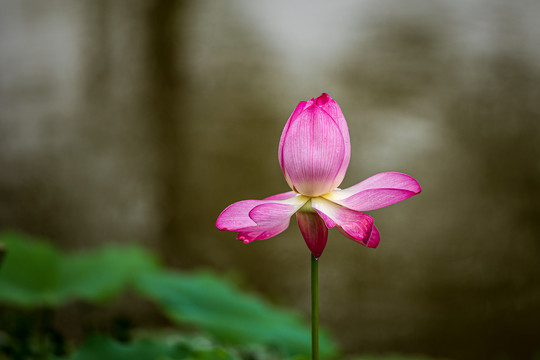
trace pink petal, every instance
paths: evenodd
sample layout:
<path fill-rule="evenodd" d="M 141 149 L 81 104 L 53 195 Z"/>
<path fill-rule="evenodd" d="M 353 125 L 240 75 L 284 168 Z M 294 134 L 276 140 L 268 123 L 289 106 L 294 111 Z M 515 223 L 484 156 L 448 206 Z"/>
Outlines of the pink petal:
<path fill-rule="evenodd" d="M 247 228 L 245 227 L 255 226 L 256 224 L 249 216 L 249 212 L 257 205 L 261 204 L 261 200 L 245 200 L 233 204 L 226 208 L 218 217 L 216 223 L 217 228 L 221 230 L 237 231 L 238 229 Z"/>
<path fill-rule="evenodd" d="M 336 101 L 331 98 L 327 93 L 323 93 L 316 99 L 316 104 L 323 110 L 331 116 L 336 122 L 342 134 L 344 141 L 345 148 L 344 155 L 345 155 L 339 172 L 335 179 L 332 189 L 333 189 L 339 186 L 343 180 L 348 167 L 350 161 L 351 151 L 350 138 L 347 123 L 343 114 L 339 106 Z"/>
<path fill-rule="evenodd" d="M 247 244 L 256 240 L 263 240 L 268 239 L 279 234 L 284 231 L 288 228 L 289 224 L 290 217 L 288 217 L 287 220 L 276 224 L 273 228 L 261 231 L 255 228 L 245 230 L 247 231 L 239 231 L 236 238 Z"/>
<path fill-rule="evenodd" d="M 293 190 L 308 196 L 317 196 L 327 193 L 337 187 L 342 182 L 350 160 L 350 141 L 347 124 L 339 106 L 328 94 L 324 93 L 318 97 L 312 99 L 307 102 L 303 101 L 298 105 L 286 124 L 281 136 L 278 153 L 280 165 L 284 174 L 286 181 Z"/>
<path fill-rule="evenodd" d="M 242 229 L 240 229 L 237 238 L 245 243 L 251 242 L 255 240 L 263 240 L 277 235 L 288 228 L 291 216 L 300 208 L 293 205 L 270 203 L 265 203 L 257 206 L 250 211 L 249 215 L 257 225 Z"/>
<path fill-rule="evenodd" d="M 283 149 L 284 139 L 286 135 L 288 132 L 289 127 L 292 121 L 308 106 L 308 102 L 304 101 L 301 101 L 297 106 L 289 118 L 282 132 L 278 149 L 278 158 L 280 166 L 285 175 L 285 173 L 283 165 Z M 289 180 L 286 181 L 289 183 Z"/>
<path fill-rule="evenodd" d="M 387 172 L 375 175 L 349 188 L 342 190 L 335 190 L 328 194 L 324 195 L 325 198 L 343 206 L 358 211 L 366 211 L 373 210 L 388 206 L 398 202 L 404 200 L 421 192 L 420 186 L 414 178 L 405 174 L 394 172 Z"/>
<path fill-rule="evenodd" d="M 221 230 L 238 231 L 238 230 L 246 227 L 255 226 L 256 224 L 249 216 L 250 211 L 255 207 L 259 205 L 271 202 L 278 203 L 284 200 L 295 198 L 294 197 L 298 195 L 292 191 L 290 192 L 274 195 L 263 200 L 245 200 L 237 202 L 227 207 L 218 217 L 216 223 L 217 228 Z"/>
<path fill-rule="evenodd" d="M 216 222 L 216 226 L 221 230 L 235 231 L 239 233 L 237 237 L 245 242 L 250 242 L 256 240 L 267 239 L 280 233 L 288 227 L 290 218 L 293 214 L 309 200 L 308 198 L 294 193 L 293 191 L 288 193 L 279 194 L 263 200 L 246 200 L 235 203 L 226 208 L 219 216 Z"/>
<path fill-rule="evenodd" d="M 284 200 L 292 198 L 298 195 L 298 194 L 293 191 L 289 191 L 291 192 L 282 193 L 271 196 L 264 199 L 265 200 Z"/>
<path fill-rule="evenodd" d="M 319 216 L 317 212 L 312 211 L 306 212 L 302 211 L 298 211 L 296 215 L 300 230 L 309 249 L 317 260 L 322 254 L 327 242 L 328 230 L 323 219 Z"/>
<path fill-rule="evenodd" d="M 345 144 L 343 136 L 336 122 L 327 113 L 317 106 L 312 105 L 304 110 L 295 118 L 291 121 L 283 136 L 282 151 L 282 166 L 286 179 L 293 190 L 308 196 L 318 196 L 330 192 L 333 188 L 345 158 Z"/>
<path fill-rule="evenodd" d="M 312 206 L 324 220 L 328 228 L 338 226 L 339 230 L 349 238 L 365 246 L 369 245 L 369 241 L 373 231 L 373 219 L 369 216 L 360 212 L 349 209 L 333 203 L 323 198 L 312 198 Z M 375 242 L 375 237 L 372 241 Z"/>
<path fill-rule="evenodd" d="M 373 225 L 372 231 L 368 241 L 366 245 L 367 247 L 374 248 L 378 247 L 378 246 L 380 242 L 380 235 L 379 231 L 375 225 Z"/>
<path fill-rule="evenodd" d="M 378 229 L 377 229 L 374 224 L 370 235 L 368 239 L 366 241 L 365 239 L 360 241 L 357 239 L 351 236 L 342 228 L 338 228 L 340 232 L 348 238 L 354 241 L 358 242 L 363 245 L 370 248 L 375 248 L 379 245 L 380 239 L 380 235 Z"/>

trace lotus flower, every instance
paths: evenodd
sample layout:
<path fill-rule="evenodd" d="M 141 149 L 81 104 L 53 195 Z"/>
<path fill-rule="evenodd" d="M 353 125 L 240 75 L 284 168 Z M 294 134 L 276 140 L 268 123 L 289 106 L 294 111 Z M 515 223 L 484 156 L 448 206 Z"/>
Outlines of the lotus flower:
<path fill-rule="evenodd" d="M 347 189 L 339 189 L 349 164 L 351 150 L 347 123 L 338 104 L 328 94 L 324 93 L 317 98 L 300 102 L 288 120 L 282 133 L 278 152 L 279 162 L 285 178 L 292 191 L 275 195 L 261 200 L 246 200 L 234 203 L 225 209 L 218 217 L 216 225 L 219 229 L 238 232 L 237 238 L 245 243 L 267 239 L 279 234 L 288 228 L 291 215 L 296 214 L 299 227 L 308 247 L 316 260 L 321 256 L 327 243 L 328 230 L 335 227 L 347 237 L 365 246 L 372 248 L 377 247 L 380 241 L 380 233 L 373 223 L 373 218 L 363 212 L 388 206 L 420 193 L 421 189 L 417 181 L 411 176 L 395 172 L 379 173 Z"/>

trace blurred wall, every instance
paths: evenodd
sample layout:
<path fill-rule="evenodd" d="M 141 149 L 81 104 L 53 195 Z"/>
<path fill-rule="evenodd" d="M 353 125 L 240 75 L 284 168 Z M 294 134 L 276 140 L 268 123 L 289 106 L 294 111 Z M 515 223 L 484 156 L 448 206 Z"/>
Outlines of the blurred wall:
<path fill-rule="evenodd" d="M 264 293 L 278 303 L 309 312 L 309 254 L 293 219 L 289 231 L 273 239 L 244 246 L 232 234 L 215 229 L 215 218 L 230 202 L 288 191 L 276 159 L 280 130 L 297 103 L 326 91 L 338 101 L 349 123 L 353 153 L 344 188 L 381 171 L 402 171 L 417 177 L 424 193 L 401 204 L 372 212 L 383 237 L 379 249 L 366 249 L 332 231 L 320 265 L 321 321 L 336 333 L 348 352 L 410 352 L 462 359 L 495 358 L 529 358 L 540 351 L 539 237 L 538 208 L 540 171 L 539 28 L 532 15 L 540 10 L 537 2 L 437 1 L 346 1 L 338 5 L 281 0 L 274 6 L 253 2 L 171 2 L 163 0 L 116 1 L 5 1 L 0 4 L 0 228 L 16 228 L 46 237 L 68 248 L 88 248 L 104 242 L 140 242 L 160 252 L 169 265 L 185 269 L 208 267 L 235 277 L 247 287 Z"/>

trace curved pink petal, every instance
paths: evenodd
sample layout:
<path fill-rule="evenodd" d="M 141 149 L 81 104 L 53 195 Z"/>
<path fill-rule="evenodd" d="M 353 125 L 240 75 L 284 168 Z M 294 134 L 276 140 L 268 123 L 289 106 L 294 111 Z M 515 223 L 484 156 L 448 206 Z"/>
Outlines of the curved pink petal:
<path fill-rule="evenodd" d="M 380 241 L 380 234 L 378 229 L 374 224 L 372 230 L 372 231 L 367 243 L 366 246 L 371 248 L 375 248 L 379 245 Z"/>
<path fill-rule="evenodd" d="M 335 100 L 330 97 L 327 93 L 323 93 L 316 99 L 316 104 L 333 118 L 337 124 L 341 132 L 344 142 L 344 158 L 339 172 L 334 181 L 332 188 L 333 189 L 340 185 L 344 178 L 350 161 L 351 151 L 350 138 L 346 120 L 339 106 Z"/>
<path fill-rule="evenodd" d="M 328 230 L 324 221 L 316 211 L 298 211 L 296 215 L 299 227 L 303 237 L 309 249 L 317 260 L 322 254 L 326 245 L 328 236 Z"/>
<path fill-rule="evenodd" d="M 285 176 L 285 172 L 283 164 L 283 149 L 284 139 L 288 131 L 290 124 L 294 118 L 295 119 L 308 105 L 308 102 L 304 101 L 301 101 L 297 106 L 289 118 L 282 132 L 280 139 L 278 150 L 278 158 L 280 166 Z M 289 180 L 286 181 L 289 183 Z"/>
<path fill-rule="evenodd" d="M 264 199 L 265 200 L 284 200 L 292 198 L 298 195 L 298 194 L 293 191 L 289 191 L 291 192 L 282 193 L 271 196 Z"/>
<path fill-rule="evenodd" d="M 360 212 L 349 209 L 331 202 L 323 198 L 312 198 L 312 206 L 324 220 L 328 228 L 338 226 L 339 230 L 351 239 L 367 247 L 373 232 L 373 220 L 370 216 Z"/>
<path fill-rule="evenodd" d="M 255 226 L 256 224 L 249 216 L 249 212 L 257 205 L 261 204 L 261 200 L 244 200 L 235 203 L 229 206 L 225 209 L 222 212 L 217 218 L 216 225 L 219 230 L 223 230 L 236 231 L 243 228 L 251 226 Z"/>
<path fill-rule="evenodd" d="M 290 123 L 283 138 L 282 153 L 282 161 L 285 177 L 292 189 L 304 195 L 311 196 L 318 196 L 331 191 L 338 176 L 345 157 L 345 142 L 337 123 L 324 111 L 317 106 L 312 105 L 304 110 L 294 119 Z"/>
<path fill-rule="evenodd" d="M 375 248 L 379 245 L 380 239 L 380 235 L 378 230 L 374 224 L 373 227 L 369 237 L 367 240 L 358 240 L 357 238 L 353 237 L 346 232 L 343 228 L 339 227 L 338 230 L 344 235 L 348 238 L 365 246 L 371 248 Z"/>
<path fill-rule="evenodd" d="M 297 206 L 288 204 L 266 203 L 254 207 L 249 213 L 250 218 L 252 218 L 256 225 L 241 229 L 239 231 L 237 238 L 245 243 L 248 243 L 257 240 L 267 239 L 277 235 L 288 228 L 291 216 L 297 211 L 302 204 Z"/>
<path fill-rule="evenodd" d="M 394 172 L 388 172 L 375 175 L 349 188 L 342 190 L 335 190 L 328 194 L 324 195 L 325 198 L 340 205 L 358 211 L 366 211 L 373 210 L 388 206 L 398 202 L 404 200 L 421 192 L 421 188 L 417 181 L 412 177 L 405 174 Z"/>
<path fill-rule="evenodd" d="M 239 231 L 236 238 L 247 244 L 256 240 L 263 240 L 268 239 L 279 234 L 287 229 L 289 225 L 290 220 L 290 216 L 284 221 L 276 224 L 273 228 L 261 231 L 256 228 L 249 228 L 244 231 Z"/>
<path fill-rule="evenodd" d="M 293 191 L 288 193 L 279 194 L 263 200 L 246 200 L 235 203 L 226 208 L 219 216 L 216 222 L 216 226 L 221 230 L 235 231 L 239 233 L 237 238 L 247 243 L 256 240 L 267 239 L 280 233 L 288 227 L 290 218 L 293 214 L 309 200 L 308 198 L 294 193 Z"/>
<path fill-rule="evenodd" d="M 293 191 L 274 195 L 263 200 L 245 200 L 237 202 L 224 209 L 218 217 L 216 223 L 217 228 L 221 230 L 237 231 L 240 229 L 257 225 L 249 216 L 250 211 L 256 206 L 270 202 L 278 203 L 284 200 L 295 198 L 294 197 L 298 195 Z"/>
<path fill-rule="evenodd" d="M 293 190 L 308 196 L 317 196 L 327 193 L 337 187 L 343 181 L 350 159 L 350 139 L 347 124 L 339 106 L 328 94 L 324 93 L 318 97 L 312 99 L 307 102 L 303 101 L 296 108 L 287 122 L 281 136 L 278 152 L 279 162 L 287 182 Z"/>

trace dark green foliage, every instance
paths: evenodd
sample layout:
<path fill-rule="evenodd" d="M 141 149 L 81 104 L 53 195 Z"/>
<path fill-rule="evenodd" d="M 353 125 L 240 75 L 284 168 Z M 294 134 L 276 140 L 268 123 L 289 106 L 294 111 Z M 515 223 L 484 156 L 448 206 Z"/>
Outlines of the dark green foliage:
<path fill-rule="evenodd" d="M 429 360 L 430 358 L 418 355 L 419 356 L 407 356 L 395 354 L 396 355 L 365 355 L 360 357 L 356 357 L 350 360 Z"/>
<path fill-rule="evenodd" d="M 140 248 L 132 246 L 110 246 L 91 252 L 66 256 L 45 242 L 32 240 L 20 234 L 14 233 L 4 233 L 0 238 L 6 244 L 7 252 L 5 263 L 0 273 L 0 301 L 24 307 L 49 306 L 57 306 L 76 299 L 97 302 L 108 299 L 118 295 L 142 273 L 153 271 L 158 268 L 155 258 Z"/>
<path fill-rule="evenodd" d="M 55 291 L 57 287 L 59 277 L 60 259 L 60 255 L 56 250 L 44 243 L 38 242 L 30 242 L 20 235 L 13 233 L 8 233 L 1 236 L 1 241 L 6 244 L 7 252 L 0 274 L 0 298 L 3 302 L 10 303 L 22 306 L 35 306 L 43 304 L 54 304 L 56 295 Z"/>
<path fill-rule="evenodd" d="M 140 291 L 160 304 L 166 313 L 173 319 L 181 323 L 186 322 L 194 324 L 206 330 L 225 343 L 240 344 L 250 342 L 269 344 L 286 351 L 289 355 L 296 354 L 309 354 L 311 350 L 311 337 L 310 332 L 305 323 L 298 314 L 276 308 L 256 297 L 244 294 L 233 286 L 210 274 L 149 273 L 141 276 L 138 285 Z M 320 346 L 321 354 L 325 357 L 335 354 L 336 346 L 327 336 L 321 335 Z"/>
<path fill-rule="evenodd" d="M 28 238 L 20 233 L 0 233 L 0 242 L 5 243 L 7 250 L 3 266 L 0 270 L 0 302 L 19 311 L 18 316 L 11 311 L 3 313 L 10 318 L 9 324 L 21 324 L 20 318 L 26 317 L 29 321 L 71 301 L 80 300 L 98 306 L 130 289 L 140 296 L 154 302 L 174 323 L 191 325 L 206 332 L 218 341 L 231 346 L 246 346 L 250 344 L 260 344 L 284 356 L 291 356 L 310 353 L 311 347 L 310 328 L 298 314 L 274 306 L 252 295 L 246 294 L 227 281 L 210 273 L 181 273 L 168 271 L 160 267 L 156 258 L 143 249 L 135 246 L 110 246 L 83 253 L 65 254 L 44 241 Z M 167 359 L 235 359 L 231 355 L 218 348 L 205 352 L 198 351 L 189 353 L 189 357 L 178 357 L 178 347 L 172 348 L 157 342 L 140 342 L 122 345 L 100 337 L 89 342 L 70 359 L 89 359 L 99 353 L 99 359 Z M 338 347 L 327 335 L 321 334 L 320 350 L 323 357 L 334 356 Z M 46 319 L 36 326 L 22 326 L 36 332 L 49 334 L 54 330 Z M 23 336 L 29 340 L 36 337 L 30 333 Z M 29 349 L 22 349 L 23 354 L 31 353 Z M 0 323 L 0 336 L 3 327 Z"/>
<path fill-rule="evenodd" d="M 65 360 L 139 360 L 185 360 L 239 360 L 239 358 L 223 348 L 214 346 L 198 347 L 194 344 L 186 341 L 178 341 L 169 343 L 162 341 L 160 342 L 148 339 L 139 340 L 129 344 L 122 344 L 107 338 L 98 337 L 90 339 L 74 354 Z"/>

